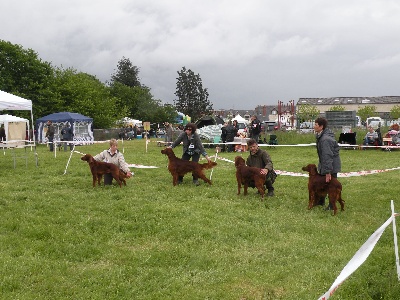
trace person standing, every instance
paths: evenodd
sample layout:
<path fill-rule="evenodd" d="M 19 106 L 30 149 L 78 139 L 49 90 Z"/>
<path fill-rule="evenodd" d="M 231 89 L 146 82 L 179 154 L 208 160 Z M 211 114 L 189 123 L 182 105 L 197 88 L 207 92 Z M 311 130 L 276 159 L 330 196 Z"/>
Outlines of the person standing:
<path fill-rule="evenodd" d="M 183 152 L 182 159 L 189 161 L 190 159 L 194 162 L 198 162 L 200 158 L 201 153 L 207 160 L 209 162 L 211 161 L 200 139 L 200 136 L 196 132 L 197 128 L 195 124 L 191 123 L 187 123 L 185 126 L 183 131 L 178 137 L 172 144 L 169 148 L 174 148 L 182 142 L 183 144 Z M 192 173 L 193 182 L 196 186 L 200 185 L 197 177 Z M 178 180 L 178 184 L 181 184 L 183 181 L 183 176 L 179 176 Z"/>
<path fill-rule="evenodd" d="M 134 173 L 130 171 L 129 167 L 125 160 L 123 155 L 118 149 L 118 143 L 116 139 L 111 139 L 109 143 L 110 147 L 108 150 L 105 150 L 98 154 L 93 157 L 97 161 L 105 162 L 114 164 L 115 165 L 122 171 L 126 174 L 128 178 L 129 178 L 134 175 Z M 110 173 L 106 173 L 105 175 L 104 173 L 104 185 L 111 185 L 112 183 L 113 178 L 111 174 Z"/>
<path fill-rule="evenodd" d="M 261 169 L 261 174 L 265 174 L 266 176 L 265 186 L 268 191 L 266 195 L 270 197 L 274 196 L 274 189 L 273 184 L 276 178 L 276 174 L 273 168 L 273 163 L 269 154 L 264 150 L 260 149 L 258 144 L 256 140 L 250 139 L 247 143 L 250 153 L 250 154 L 246 161 L 246 165 L 252 167 L 256 167 Z M 249 187 L 250 186 L 254 188 L 256 183 L 250 183 Z"/>
<path fill-rule="evenodd" d="M 68 151 L 67 150 L 68 143 L 70 147 L 71 152 L 73 149 L 73 143 L 69 143 L 65 142 L 66 141 L 72 141 L 73 139 L 73 131 L 69 124 L 70 123 L 66 123 L 62 129 L 61 131 L 62 137 L 62 141 L 64 141 L 64 147 L 64 151 Z"/>
<path fill-rule="evenodd" d="M 49 144 L 50 151 L 53 152 L 54 148 L 54 143 L 53 145 L 54 139 L 55 129 L 54 125 L 53 125 L 51 120 L 48 120 L 47 123 L 47 129 L 45 137 L 46 137 Z"/>
<path fill-rule="evenodd" d="M 251 119 L 250 128 L 250 138 L 254 139 L 258 144 L 260 134 L 261 132 L 261 123 L 258 119 L 256 115 L 252 115 Z"/>
<path fill-rule="evenodd" d="M 328 123 L 325 118 L 320 117 L 315 120 L 314 129 L 316 136 L 316 145 L 319 162 L 318 163 L 318 174 L 325 176 L 325 182 L 330 182 L 332 178 L 337 178 L 337 174 L 341 171 L 341 162 L 339 152 L 340 147 L 335 139 L 333 132 L 327 128 Z M 325 206 L 325 197 L 319 199 L 319 205 Z M 333 208 L 329 205 L 326 209 L 329 210 Z"/>
<path fill-rule="evenodd" d="M 165 142 L 166 142 L 168 146 L 169 145 L 172 143 L 172 139 L 173 133 L 172 126 L 169 122 L 165 122 Z"/>
<path fill-rule="evenodd" d="M 229 125 L 227 124 L 229 123 L 225 122 L 222 127 L 221 130 L 221 135 L 220 137 L 223 144 L 222 151 L 223 152 L 225 152 L 227 147 L 226 147 L 225 143 L 226 143 L 227 132 L 226 127 Z"/>
<path fill-rule="evenodd" d="M 237 129 L 233 126 L 231 121 L 228 121 L 228 123 L 225 129 L 226 133 L 226 143 L 227 141 L 229 143 L 234 142 L 234 138 L 236 137 L 237 133 Z M 232 144 L 228 144 L 227 150 L 228 152 L 232 152 L 234 149 L 234 145 Z"/>
<path fill-rule="evenodd" d="M 0 128 L 0 141 L 6 141 L 6 135 L 4 125 L 3 123 Z"/>

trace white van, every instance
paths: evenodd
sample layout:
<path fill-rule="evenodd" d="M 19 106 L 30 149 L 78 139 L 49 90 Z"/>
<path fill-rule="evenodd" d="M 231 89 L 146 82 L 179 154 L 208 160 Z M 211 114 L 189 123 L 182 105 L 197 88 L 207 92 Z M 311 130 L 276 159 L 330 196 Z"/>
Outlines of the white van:
<path fill-rule="evenodd" d="M 384 120 L 379 117 L 370 117 L 366 119 L 366 126 L 367 128 L 371 126 L 372 127 L 375 129 L 377 129 L 379 127 L 384 125 Z"/>
<path fill-rule="evenodd" d="M 304 122 L 300 124 L 300 133 L 310 133 L 314 131 L 314 122 Z"/>

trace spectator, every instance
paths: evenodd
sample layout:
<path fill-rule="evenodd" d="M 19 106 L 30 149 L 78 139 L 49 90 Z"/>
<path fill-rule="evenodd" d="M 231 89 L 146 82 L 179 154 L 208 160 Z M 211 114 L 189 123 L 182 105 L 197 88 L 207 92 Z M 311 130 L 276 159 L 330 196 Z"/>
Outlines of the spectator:
<path fill-rule="evenodd" d="M 45 137 L 47 138 L 47 141 L 49 144 L 50 151 L 53 152 L 54 148 L 54 143 L 53 145 L 54 140 L 55 128 L 53 124 L 52 125 L 52 121 L 48 120 L 47 123 L 47 129 Z"/>
<path fill-rule="evenodd" d="M 231 143 L 229 142 L 234 142 L 234 138 L 236 137 L 237 133 L 237 129 L 233 126 L 231 121 L 229 121 L 225 129 L 226 133 L 226 142 Z M 232 152 L 234 149 L 234 145 L 232 144 L 228 144 L 227 150 L 228 152 Z"/>
<path fill-rule="evenodd" d="M 172 126 L 169 122 L 165 122 L 165 143 L 166 141 L 167 145 L 170 145 L 172 142 L 173 131 Z"/>
<path fill-rule="evenodd" d="M 226 151 L 226 147 L 225 143 L 226 143 L 227 132 L 226 128 L 228 124 L 229 123 L 225 122 L 221 129 L 222 133 L 221 134 L 221 140 L 224 145 L 223 144 L 222 152 L 225 152 Z"/>
<path fill-rule="evenodd" d="M 254 139 L 258 144 L 260 134 L 261 132 L 261 122 L 258 120 L 256 115 L 254 115 L 251 117 L 250 130 L 250 138 Z"/>
<path fill-rule="evenodd" d="M 67 151 L 67 148 L 68 144 L 69 144 L 71 152 L 73 150 L 74 146 L 74 144 L 73 143 L 69 143 L 65 142 L 66 141 L 72 141 L 73 139 L 73 131 L 69 124 L 70 123 L 66 123 L 62 129 L 61 132 L 62 137 L 62 141 L 64 141 L 64 146 L 64 151 Z"/>
<path fill-rule="evenodd" d="M 6 135 L 4 125 L 3 123 L 0 128 L 0 141 L 6 141 Z"/>
<path fill-rule="evenodd" d="M 378 133 L 376 132 L 375 131 L 372 126 L 369 126 L 368 129 L 368 131 L 365 136 L 364 139 L 363 145 L 369 146 L 367 145 L 373 145 L 377 144 L 378 137 Z"/>

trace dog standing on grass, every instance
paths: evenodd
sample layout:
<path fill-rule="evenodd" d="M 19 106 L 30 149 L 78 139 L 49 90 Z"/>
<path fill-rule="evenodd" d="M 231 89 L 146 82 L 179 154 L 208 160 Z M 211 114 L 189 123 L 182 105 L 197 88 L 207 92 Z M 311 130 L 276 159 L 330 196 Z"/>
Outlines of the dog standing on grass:
<path fill-rule="evenodd" d="M 100 187 L 102 176 L 107 173 L 110 173 L 114 179 L 118 182 L 119 186 L 122 187 L 122 182 L 120 179 L 123 175 L 121 177 L 120 173 L 120 169 L 115 165 L 111 163 L 103 162 L 99 162 L 94 159 L 92 155 L 88 154 L 86 154 L 81 157 L 81 160 L 86 161 L 88 162 L 92 174 L 93 180 L 93 187 L 97 186 L 96 185 L 96 180 L 98 184 Z M 123 180 L 123 181 L 126 186 L 126 183 L 124 179 Z"/>
<path fill-rule="evenodd" d="M 211 185 L 213 183 L 205 176 L 204 171 L 206 169 L 210 169 L 217 165 L 217 163 L 210 161 L 211 162 L 201 164 L 196 162 L 184 160 L 177 157 L 174 153 L 172 148 L 167 147 L 162 150 L 161 149 L 161 153 L 166 155 L 169 161 L 168 166 L 169 171 L 173 177 L 173 184 L 175 187 L 178 183 L 179 176 L 183 176 L 187 173 L 191 172 L 197 176 L 197 177 L 202 179 L 206 182 Z"/>
<path fill-rule="evenodd" d="M 331 182 L 326 182 L 325 175 L 318 174 L 316 164 L 309 164 L 301 169 L 304 171 L 307 171 L 309 174 L 308 189 L 309 193 L 309 199 L 308 210 L 319 204 L 320 198 L 324 198 L 328 195 L 330 204 L 333 210 L 333 215 L 336 215 L 337 209 L 336 202 L 339 201 L 342 211 L 344 211 L 344 201 L 341 197 L 342 185 L 336 178 L 331 178 Z"/>
<path fill-rule="evenodd" d="M 265 192 L 264 185 L 266 179 L 266 175 L 261 173 L 261 169 L 259 168 L 246 166 L 245 161 L 241 156 L 235 156 L 236 177 L 238 186 L 238 190 L 237 194 L 240 195 L 241 187 L 243 183 L 244 189 L 244 195 L 247 195 L 247 190 L 251 182 L 254 182 L 255 186 L 258 190 L 262 200 L 264 197 Z"/>

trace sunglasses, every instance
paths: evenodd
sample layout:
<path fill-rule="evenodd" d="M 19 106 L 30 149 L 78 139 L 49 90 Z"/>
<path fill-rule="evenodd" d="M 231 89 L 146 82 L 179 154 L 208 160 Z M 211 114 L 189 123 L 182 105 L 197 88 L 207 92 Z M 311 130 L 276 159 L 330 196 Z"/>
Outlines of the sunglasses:
<path fill-rule="evenodd" d="M 192 131 L 192 128 L 188 128 L 184 129 L 187 130 Z"/>

